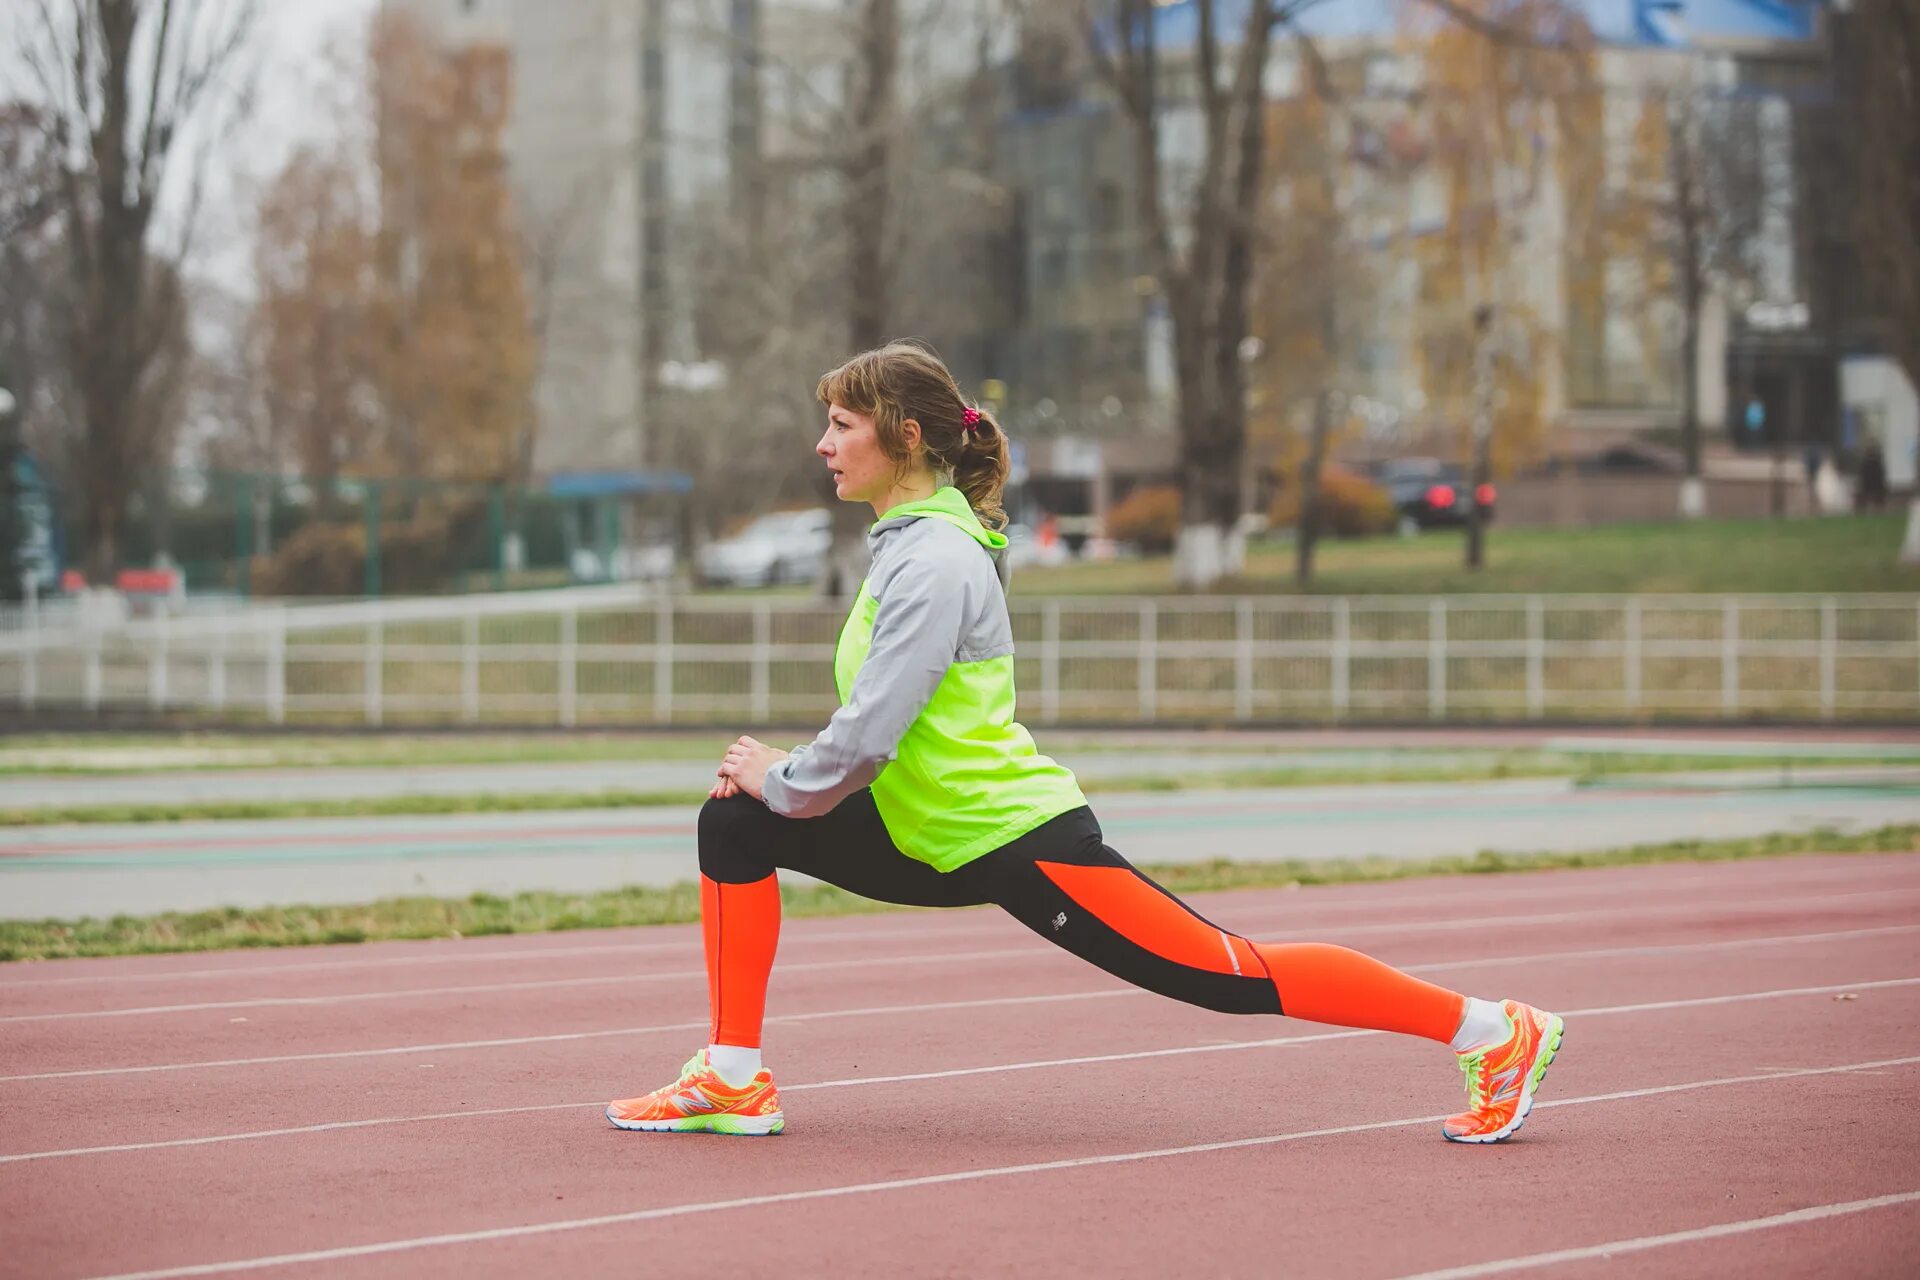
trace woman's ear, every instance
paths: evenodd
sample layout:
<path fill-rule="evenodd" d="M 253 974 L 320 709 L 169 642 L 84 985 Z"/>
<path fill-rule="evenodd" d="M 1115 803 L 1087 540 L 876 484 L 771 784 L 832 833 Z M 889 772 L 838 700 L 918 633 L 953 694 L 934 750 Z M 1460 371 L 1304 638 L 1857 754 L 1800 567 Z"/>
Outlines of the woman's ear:
<path fill-rule="evenodd" d="M 908 418 L 901 423 L 901 437 L 907 451 L 910 456 L 924 443 L 922 429 L 916 419 Z"/>

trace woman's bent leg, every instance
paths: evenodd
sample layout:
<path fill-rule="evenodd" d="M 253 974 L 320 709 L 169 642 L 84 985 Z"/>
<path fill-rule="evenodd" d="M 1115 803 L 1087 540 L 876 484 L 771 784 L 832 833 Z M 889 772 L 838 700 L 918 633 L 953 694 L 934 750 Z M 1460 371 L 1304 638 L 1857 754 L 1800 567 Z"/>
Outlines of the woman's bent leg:
<path fill-rule="evenodd" d="M 772 813 L 762 802 L 744 795 L 705 802 L 698 823 L 703 922 L 712 1014 L 712 1045 L 759 1048 L 767 987 L 782 921 L 777 869 L 796 870 L 874 900 L 921 906 L 977 905 L 986 901 L 957 880 L 901 853 L 892 843 L 868 791 L 860 791 L 820 818 L 792 819 Z"/>
<path fill-rule="evenodd" d="M 776 873 L 777 839 L 782 834 L 764 819 L 776 817 L 749 796 L 736 796 L 726 800 L 709 800 L 699 814 L 698 839 L 701 870 L 701 914 L 711 1009 L 710 1045 L 759 1049 L 766 987 L 776 951 L 781 921 L 781 905 Z"/>

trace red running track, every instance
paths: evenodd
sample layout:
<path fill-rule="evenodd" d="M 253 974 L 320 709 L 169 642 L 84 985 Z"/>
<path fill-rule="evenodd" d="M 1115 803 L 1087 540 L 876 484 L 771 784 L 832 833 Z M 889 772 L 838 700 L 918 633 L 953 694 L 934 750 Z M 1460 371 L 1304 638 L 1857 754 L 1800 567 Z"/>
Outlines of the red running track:
<path fill-rule="evenodd" d="M 1461 1096 L 1449 1055 L 1428 1043 L 1277 1019 L 1223 1017 L 1131 991 L 985 910 L 791 922 L 775 974 L 768 1048 L 785 1096 L 789 1133 L 760 1140 L 616 1132 L 598 1115 L 603 1100 L 661 1084 L 703 1037 L 705 989 L 696 930 L 672 929 L 0 966 L 0 1276 L 882 1276 L 1906 1275 L 1920 1245 L 1920 858 L 1893 855 L 1584 871 L 1211 895 L 1199 908 L 1254 938 L 1315 937 L 1352 945 L 1485 996 L 1518 995 L 1568 1013 L 1569 1039 L 1528 1128 L 1501 1148 L 1450 1147 L 1436 1129 Z"/>

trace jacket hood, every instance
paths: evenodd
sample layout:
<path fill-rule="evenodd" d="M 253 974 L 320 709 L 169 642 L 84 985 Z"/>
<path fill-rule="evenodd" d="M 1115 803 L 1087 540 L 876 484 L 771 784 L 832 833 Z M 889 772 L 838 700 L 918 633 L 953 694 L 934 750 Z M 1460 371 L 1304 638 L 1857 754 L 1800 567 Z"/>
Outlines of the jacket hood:
<path fill-rule="evenodd" d="M 901 504 L 888 510 L 869 530 L 870 540 L 889 530 L 903 527 L 919 519 L 938 519 L 961 529 L 992 553 L 1007 548 L 1008 540 L 1003 534 L 984 528 L 962 491 L 952 486 L 943 486 L 926 499 Z"/>

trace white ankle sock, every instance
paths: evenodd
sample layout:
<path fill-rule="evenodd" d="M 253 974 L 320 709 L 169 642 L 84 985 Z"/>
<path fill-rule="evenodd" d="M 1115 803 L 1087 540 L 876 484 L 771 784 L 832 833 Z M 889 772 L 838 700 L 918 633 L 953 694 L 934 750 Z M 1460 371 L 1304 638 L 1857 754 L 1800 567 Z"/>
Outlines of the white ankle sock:
<path fill-rule="evenodd" d="M 1465 1000 L 1465 1012 L 1460 1028 L 1451 1042 L 1451 1047 L 1458 1053 L 1484 1045 L 1504 1041 L 1511 1033 L 1511 1027 L 1501 1003 L 1471 997 Z"/>
<path fill-rule="evenodd" d="M 735 1087 L 742 1087 L 751 1082 L 762 1068 L 761 1049 L 727 1045 L 713 1044 L 708 1047 L 709 1063 L 725 1082 Z"/>

